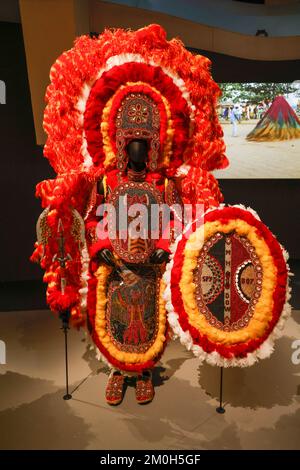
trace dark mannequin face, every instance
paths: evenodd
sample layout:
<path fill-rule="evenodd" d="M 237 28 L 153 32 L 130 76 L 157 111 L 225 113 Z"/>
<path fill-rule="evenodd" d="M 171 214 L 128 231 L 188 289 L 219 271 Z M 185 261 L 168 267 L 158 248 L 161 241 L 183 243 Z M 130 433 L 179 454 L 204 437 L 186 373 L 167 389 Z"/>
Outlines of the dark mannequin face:
<path fill-rule="evenodd" d="M 136 163 L 144 163 L 147 161 L 148 155 L 148 145 L 146 140 L 140 139 L 135 139 L 131 141 L 130 141 L 128 145 L 127 146 L 127 151 L 129 159 L 129 162 Z"/>

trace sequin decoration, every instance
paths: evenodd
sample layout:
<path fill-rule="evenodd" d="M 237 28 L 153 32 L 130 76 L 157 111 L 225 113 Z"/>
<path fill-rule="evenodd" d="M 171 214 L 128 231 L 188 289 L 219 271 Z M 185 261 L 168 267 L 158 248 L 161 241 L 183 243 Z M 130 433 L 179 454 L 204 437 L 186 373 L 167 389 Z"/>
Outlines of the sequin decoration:
<path fill-rule="evenodd" d="M 224 236 L 223 234 L 217 233 L 206 242 L 199 257 L 195 277 L 195 281 L 197 286 L 196 295 L 199 310 L 211 325 L 226 331 L 232 331 L 240 329 L 247 325 L 252 316 L 255 304 L 260 295 L 262 280 L 262 274 L 261 267 L 254 249 L 250 243 L 245 237 L 241 237 L 234 233 Z"/>

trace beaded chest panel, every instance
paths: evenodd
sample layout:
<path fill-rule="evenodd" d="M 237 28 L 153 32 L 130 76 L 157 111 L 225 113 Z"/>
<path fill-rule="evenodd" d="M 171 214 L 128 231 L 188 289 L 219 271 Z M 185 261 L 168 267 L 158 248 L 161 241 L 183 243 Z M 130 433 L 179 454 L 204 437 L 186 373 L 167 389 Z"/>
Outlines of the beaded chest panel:
<path fill-rule="evenodd" d="M 161 194 L 153 185 L 147 182 L 126 182 L 118 185 L 109 198 L 109 202 L 114 206 L 115 211 L 110 213 L 108 217 L 109 227 L 109 237 L 115 252 L 122 260 L 131 263 L 141 263 L 145 262 L 154 250 L 157 241 L 161 235 L 162 225 L 161 214 L 153 208 L 158 209 L 163 202 Z"/>

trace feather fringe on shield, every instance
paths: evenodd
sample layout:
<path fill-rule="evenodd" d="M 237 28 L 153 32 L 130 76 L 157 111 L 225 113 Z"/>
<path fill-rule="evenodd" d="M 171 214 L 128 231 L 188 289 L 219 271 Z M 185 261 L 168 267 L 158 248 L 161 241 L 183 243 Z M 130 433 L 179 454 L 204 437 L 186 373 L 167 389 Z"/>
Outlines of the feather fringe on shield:
<path fill-rule="evenodd" d="M 194 344 L 192 337 L 189 331 L 184 331 L 181 326 L 179 320 L 179 316 L 172 303 L 171 286 L 171 274 L 174 263 L 173 257 L 176 252 L 177 247 L 183 236 L 181 234 L 171 248 L 172 253 L 170 261 L 167 266 L 164 276 L 164 280 L 166 287 L 164 294 L 164 299 L 166 303 L 166 307 L 168 314 L 168 321 L 173 333 L 173 339 L 179 338 L 181 344 L 193 353 L 200 361 L 200 363 L 206 362 L 211 365 L 222 367 L 246 367 L 251 366 L 259 360 L 270 357 L 274 350 L 274 341 L 281 336 L 286 320 L 291 316 L 291 306 L 289 302 L 291 295 L 291 289 L 289 285 L 289 278 L 292 274 L 287 263 L 288 277 L 286 291 L 285 303 L 279 319 L 273 330 L 267 338 L 255 351 L 247 353 L 246 357 L 236 357 L 229 359 L 222 356 L 216 351 L 208 353 L 200 346 Z M 242 205 L 230 206 L 249 211 L 259 220 L 260 220 L 255 211 Z M 289 258 L 287 251 L 280 245 L 284 259 L 287 262 Z M 221 205 L 218 209 L 226 206 Z M 214 208 L 207 211 L 208 212 L 214 210 Z"/>

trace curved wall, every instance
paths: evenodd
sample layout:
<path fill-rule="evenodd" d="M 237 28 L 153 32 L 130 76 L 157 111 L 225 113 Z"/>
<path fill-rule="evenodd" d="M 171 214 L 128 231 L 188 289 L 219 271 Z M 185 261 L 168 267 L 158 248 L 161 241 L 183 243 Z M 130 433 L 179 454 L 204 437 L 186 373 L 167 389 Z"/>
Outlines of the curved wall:
<path fill-rule="evenodd" d="M 112 3 L 141 8 L 149 11 L 158 12 L 217 28 L 249 35 L 254 35 L 258 29 L 267 29 L 269 36 L 291 36 L 300 34 L 300 3 L 296 0 L 265 0 L 265 4 L 254 4 L 232 0 L 162 0 L 104 0 L 108 3 Z"/>
<path fill-rule="evenodd" d="M 241 32 L 231 31 L 217 27 L 198 23 L 189 19 L 173 16 L 157 11 L 148 10 L 131 6 L 96 0 L 92 0 L 90 4 L 90 31 L 100 32 L 106 27 L 117 27 L 137 29 L 151 23 L 159 23 L 165 28 L 170 38 L 176 36 L 180 37 L 186 45 L 190 47 L 224 54 L 247 59 L 275 61 L 300 59 L 300 35 L 264 37 L 255 36 L 255 28 L 252 34 L 242 34 Z M 282 24 L 286 16 L 277 16 L 276 21 Z M 300 25 L 300 17 L 297 15 L 297 24 Z M 244 17 L 245 21 L 249 23 L 251 18 Z M 159 3 L 165 6 L 165 2 L 150 2 L 151 3 Z M 220 11 L 215 21 L 222 16 Z M 294 28 L 290 31 L 299 31 L 299 25 L 298 29 Z M 188 11 L 188 3 L 181 2 L 186 6 Z M 137 2 L 141 5 L 149 2 Z M 259 5 L 249 5 L 255 8 Z M 262 24 L 261 28 L 267 28 Z M 236 4 L 239 2 L 231 2 Z"/>

